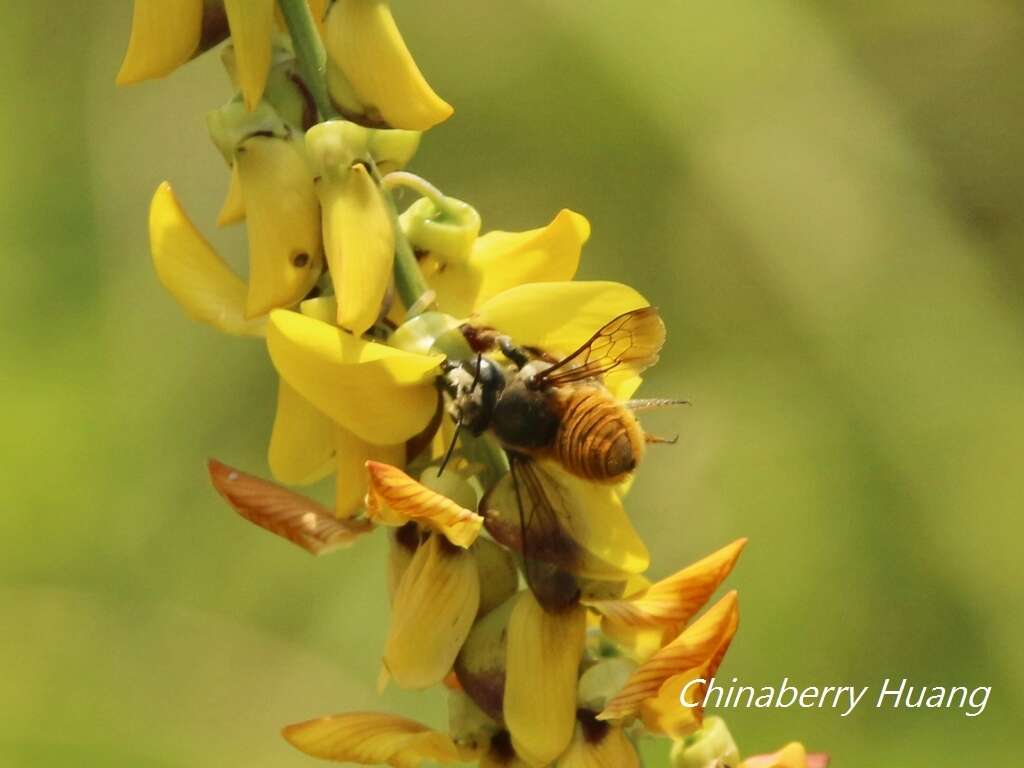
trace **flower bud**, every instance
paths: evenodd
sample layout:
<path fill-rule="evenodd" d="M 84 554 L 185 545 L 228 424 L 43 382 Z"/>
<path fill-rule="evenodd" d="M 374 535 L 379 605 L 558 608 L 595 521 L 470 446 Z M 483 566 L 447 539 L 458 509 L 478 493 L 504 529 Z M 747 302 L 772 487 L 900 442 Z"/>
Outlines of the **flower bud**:
<path fill-rule="evenodd" d="M 325 251 L 338 304 L 337 324 L 355 335 L 361 335 L 377 321 L 391 280 L 395 243 L 391 215 L 380 191 L 363 161 L 367 157 L 369 137 L 365 129 L 345 121 L 331 121 L 316 126 L 307 132 L 306 143 L 318 180 L 317 189 L 321 202 Z"/>
<path fill-rule="evenodd" d="M 456 744 L 472 750 L 478 750 L 488 744 L 492 736 L 500 730 L 499 725 L 478 707 L 474 701 L 462 691 L 451 690 L 448 695 L 448 703 L 449 733 Z"/>
<path fill-rule="evenodd" d="M 402 229 L 410 243 L 418 251 L 427 252 L 442 262 L 464 263 L 468 258 L 481 227 L 481 219 L 478 212 L 465 202 L 446 196 L 443 211 L 429 199 L 422 198 L 413 203 L 399 218 Z"/>
<path fill-rule="evenodd" d="M 437 466 L 430 466 L 422 472 L 419 479 L 420 484 L 448 498 L 468 510 L 475 510 L 477 506 L 477 494 L 471 484 L 463 477 L 453 472 L 447 472 L 439 476 Z"/>
<path fill-rule="evenodd" d="M 579 707 L 597 712 L 602 711 L 607 703 L 612 698 L 622 689 L 637 665 L 626 658 L 619 657 L 603 659 L 592 665 L 580 678 L 577 689 L 577 703 Z"/>
<path fill-rule="evenodd" d="M 479 616 L 482 616 L 503 603 L 517 591 L 519 584 L 519 577 L 515 562 L 511 554 L 505 549 L 488 539 L 478 538 L 470 549 L 476 560 L 481 583 Z"/>
<path fill-rule="evenodd" d="M 416 130 L 426 130 L 449 117 L 453 108 L 434 93 L 416 65 L 394 21 L 388 3 L 381 0 L 338 0 L 331 8 L 327 17 L 324 42 L 331 64 L 328 70 L 328 86 L 332 97 L 345 113 L 362 116 L 372 122 L 382 122 L 394 127 Z"/>
<path fill-rule="evenodd" d="M 670 761 L 671 768 L 710 768 L 720 766 L 735 766 L 739 764 L 739 753 L 735 743 L 724 721 L 717 717 L 707 717 L 704 722 L 703 727 L 683 740 L 675 741 L 671 750 Z"/>
<path fill-rule="evenodd" d="M 392 335 L 389 340 L 390 345 L 406 351 L 427 354 L 433 350 L 438 339 L 453 330 L 458 328 L 459 322 L 449 315 L 437 312 L 424 312 L 404 322 Z"/>

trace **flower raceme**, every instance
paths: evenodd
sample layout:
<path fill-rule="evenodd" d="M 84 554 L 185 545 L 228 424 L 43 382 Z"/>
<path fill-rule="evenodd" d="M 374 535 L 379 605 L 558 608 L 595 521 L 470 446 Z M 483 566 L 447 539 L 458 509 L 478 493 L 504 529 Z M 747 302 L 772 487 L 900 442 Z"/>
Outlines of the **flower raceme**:
<path fill-rule="evenodd" d="M 117 81 L 124 84 L 163 76 L 230 36 L 221 56 L 237 94 L 206 117 L 211 138 L 229 169 L 228 192 L 216 225 L 245 224 L 248 268 L 244 279 L 221 257 L 186 214 L 170 183 L 160 184 L 149 207 L 151 252 L 158 278 L 189 316 L 230 335 L 263 338 L 280 382 L 267 462 L 277 484 L 211 460 L 210 481 L 239 516 L 316 556 L 335 552 L 384 527 L 388 542 L 389 630 L 381 651 L 380 684 L 418 690 L 443 685 L 449 700 L 449 727 L 443 731 L 393 714 L 354 711 L 285 727 L 283 737 L 306 754 L 333 761 L 412 768 L 428 761 L 497 767 L 632 768 L 640 764 L 634 740 L 642 732 L 671 739 L 676 768 L 735 763 L 740 757 L 723 723 L 679 702 L 683 692 L 700 697 L 690 681 L 714 676 L 738 627 L 737 593 L 728 592 L 700 614 L 728 576 L 746 543 L 742 538 L 660 581 L 646 578 L 651 558 L 623 503 L 645 443 L 662 441 L 642 432 L 630 410 L 677 401 L 632 399 L 664 341 L 664 326 L 644 296 L 622 283 L 573 281 L 591 225 L 581 214 L 562 209 L 544 226 L 521 232 L 487 231 L 476 209 L 403 170 L 419 147 L 420 135 L 453 113 L 421 75 L 385 0 L 135 0 L 130 41 Z M 508 382 L 557 401 L 560 387 L 585 386 L 615 424 L 631 429 L 629 461 L 603 475 L 605 463 L 570 462 L 572 451 L 535 450 L 525 414 L 512 420 L 519 444 L 487 419 Z M 773 755 L 748 758 L 744 768 L 821 768 L 823 759 L 792 743 Z M 287 488 L 313 483 L 335 475 L 333 508 Z M 418 195 L 400 214 L 393 196 L 402 187 Z"/>

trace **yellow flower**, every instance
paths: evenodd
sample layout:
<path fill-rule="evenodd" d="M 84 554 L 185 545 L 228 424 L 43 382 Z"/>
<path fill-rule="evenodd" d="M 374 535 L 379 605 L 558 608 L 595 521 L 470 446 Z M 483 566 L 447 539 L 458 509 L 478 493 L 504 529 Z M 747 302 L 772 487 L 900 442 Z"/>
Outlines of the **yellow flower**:
<path fill-rule="evenodd" d="M 408 440 L 426 427 L 436 412 L 438 399 L 434 384 L 443 356 L 414 354 L 355 337 L 327 323 L 296 312 L 276 310 L 270 314 L 267 339 L 271 360 L 283 379 L 318 410 L 359 438 L 375 445 L 391 445 Z"/>
<path fill-rule="evenodd" d="M 129 44 L 116 81 L 118 85 L 128 85 L 151 79 L 165 77 L 195 56 L 215 46 L 230 33 L 234 49 L 235 75 L 248 109 L 255 109 L 263 95 L 272 61 L 272 42 L 275 26 L 276 0 L 225 0 L 221 3 L 204 0 L 135 0 Z M 309 0 L 309 5 L 315 19 L 323 20 L 325 0 Z"/>
<path fill-rule="evenodd" d="M 454 110 L 433 91 L 418 68 L 397 27 L 386 0 L 337 0 L 328 12 L 324 40 L 329 59 L 328 85 L 332 98 L 348 117 L 362 116 L 365 121 L 384 124 L 396 128 L 426 130 L 448 118 Z"/>
<path fill-rule="evenodd" d="M 754 756 L 745 759 L 737 768 L 827 768 L 829 761 L 828 755 L 823 753 L 808 754 L 803 745 L 797 742 L 792 742 L 773 754 Z"/>
<path fill-rule="evenodd" d="M 575 604 L 555 614 L 543 609 L 529 589 L 518 595 L 508 623 L 507 636 L 506 678 L 503 705 L 503 714 L 516 754 L 532 765 L 546 765 L 554 761 L 568 746 L 575 730 L 577 681 L 578 671 L 583 652 L 586 627 L 586 609 Z"/>
<path fill-rule="evenodd" d="M 235 274 L 189 220 L 169 183 L 163 182 L 155 192 L 150 206 L 149 229 L 153 262 L 160 281 L 190 317 L 210 325 L 223 332 L 234 335 L 262 336 L 265 331 L 265 318 L 248 319 L 245 310 L 247 289 L 243 280 Z"/>
<path fill-rule="evenodd" d="M 236 150 L 235 160 L 245 209 L 249 244 L 249 282 L 245 316 L 252 317 L 266 314 L 272 309 L 294 305 L 306 295 L 317 281 L 323 268 L 323 249 L 320 230 L 320 211 L 312 176 L 307 165 L 301 141 L 296 138 L 258 135 L 244 139 Z"/>
<path fill-rule="evenodd" d="M 735 633 L 738 623 L 738 609 L 736 592 L 730 592 L 676 638 L 636 669 L 620 692 L 610 701 L 598 716 L 598 720 L 626 720 L 640 715 L 648 731 L 680 737 L 695 730 L 700 724 L 703 712 L 702 706 L 686 707 L 680 705 L 680 697 L 686 684 L 699 678 L 709 679 L 713 677 Z M 701 702 L 705 687 L 697 684 L 688 690 L 688 700 L 692 703 Z"/>
<path fill-rule="evenodd" d="M 415 768 L 425 761 L 432 761 L 443 764 L 461 763 L 474 759 L 475 752 L 456 745 L 448 735 L 411 720 L 384 713 L 358 712 L 320 718 L 288 726 L 281 731 L 285 739 L 299 750 L 311 756 L 331 761 L 355 763 L 363 765 L 387 765 L 396 768 Z"/>
<path fill-rule="evenodd" d="M 652 642 L 658 648 L 678 635 L 683 626 L 695 615 L 730 573 L 746 543 L 746 539 L 739 539 L 705 558 L 656 583 L 626 597 L 617 599 L 583 600 L 585 604 L 602 615 L 601 629 L 606 635 L 627 646 L 636 649 Z"/>
<path fill-rule="evenodd" d="M 448 208 L 460 212 L 457 221 L 452 221 L 452 214 L 444 214 L 428 199 L 422 198 L 401 214 L 400 223 L 411 243 L 421 254 L 420 265 L 426 279 L 437 295 L 437 303 L 440 310 L 456 317 L 467 317 L 484 302 L 511 288 L 528 283 L 567 281 L 572 279 L 578 267 L 582 247 L 589 237 L 590 225 L 585 217 L 568 209 L 561 210 L 547 226 L 522 232 L 492 231 L 478 237 L 480 218 L 474 209 L 448 197 Z"/>
<path fill-rule="evenodd" d="M 366 498 L 367 511 L 370 518 L 385 525 L 400 526 L 412 521 L 423 523 L 442 535 L 454 546 L 468 548 L 476 540 L 483 523 L 483 518 L 471 510 L 459 505 L 449 497 L 436 492 L 414 480 L 396 467 L 373 461 L 366 461 L 366 468 L 370 477 L 370 488 Z"/>
<path fill-rule="evenodd" d="M 437 684 L 448 675 L 470 631 L 479 607 L 480 581 L 475 558 L 470 552 L 452 545 L 441 535 L 433 534 L 417 548 L 398 583 L 393 600 L 391 621 L 382 662 L 387 674 L 402 688 L 421 689 Z"/>

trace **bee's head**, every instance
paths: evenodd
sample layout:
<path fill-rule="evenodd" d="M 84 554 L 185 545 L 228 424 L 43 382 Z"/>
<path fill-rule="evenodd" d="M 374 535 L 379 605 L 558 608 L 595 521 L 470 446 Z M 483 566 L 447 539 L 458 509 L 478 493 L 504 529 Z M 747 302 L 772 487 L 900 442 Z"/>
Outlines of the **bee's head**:
<path fill-rule="evenodd" d="M 468 361 L 447 361 L 444 365 L 443 389 L 450 396 L 452 416 L 475 435 L 479 435 L 489 427 L 496 402 L 505 386 L 505 376 L 500 366 L 482 355 Z"/>

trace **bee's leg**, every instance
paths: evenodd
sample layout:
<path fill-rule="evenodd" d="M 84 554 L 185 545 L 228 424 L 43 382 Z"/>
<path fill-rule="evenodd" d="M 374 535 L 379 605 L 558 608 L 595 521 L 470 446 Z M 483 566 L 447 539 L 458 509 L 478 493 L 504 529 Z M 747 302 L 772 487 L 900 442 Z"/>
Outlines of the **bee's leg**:
<path fill-rule="evenodd" d="M 645 442 L 648 444 L 668 444 L 673 445 L 677 443 L 679 438 L 678 434 L 671 438 L 667 438 L 647 433 L 645 433 Z"/>
<path fill-rule="evenodd" d="M 507 336 L 499 336 L 497 342 L 502 352 L 518 369 L 522 369 L 528 363 L 530 359 L 526 352 L 512 343 L 511 339 Z"/>
<path fill-rule="evenodd" d="M 625 401 L 621 404 L 635 413 L 666 407 L 677 405 L 689 405 L 690 401 L 678 399 L 656 398 L 658 399 L 637 399 Z"/>

